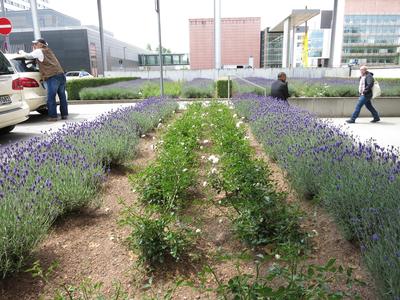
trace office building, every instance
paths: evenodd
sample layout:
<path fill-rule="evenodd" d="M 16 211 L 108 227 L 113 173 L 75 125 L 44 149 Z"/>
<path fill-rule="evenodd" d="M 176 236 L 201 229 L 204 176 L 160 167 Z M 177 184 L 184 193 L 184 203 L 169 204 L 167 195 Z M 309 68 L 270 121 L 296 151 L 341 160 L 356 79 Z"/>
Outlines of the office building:
<path fill-rule="evenodd" d="M 246 18 L 221 18 L 221 62 L 222 68 L 246 68 L 250 67 L 259 68 L 260 64 L 260 26 L 261 19 L 258 17 L 250 17 Z M 214 19 L 189 19 L 190 48 L 190 69 L 214 69 Z"/>
<path fill-rule="evenodd" d="M 100 35 L 97 26 L 82 26 L 80 21 L 76 19 L 51 9 L 39 9 L 38 14 L 39 24 L 42 37 L 46 40 L 57 56 L 65 71 L 76 70 L 85 70 L 95 75 L 103 73 L 103 68 L 101 56 Z M 148 51 L 123 42 L 115 38 L 111 32 L 104 30 L 104 43 L 106 55 L 106 71 L 129 70 L 134 70 L 138 68 L 139 64 L 139 54 L 146 54 Z M 8 52 L 16 52 L 22 49 L 28 52 L 32 51 L 31 44 L 34 37 L 31 13 L 28 9 L 19 11 L 11 11 L 7 12 L 7 17 L 10 18 L 14 26 L 13 31 L 9 36 L 10 44 L 8 47 Z M 5 51 L 3 43 L 2 50 Z"/>
<path fill-rule="evenodd" d="M 4 6 L 6 11 L 23 10 L 29 10 L 30 8 L 30 0 L 1 0 L 4 4 Z M 49 5 L 49 0 L 36 0 L 38 9 L 43 9 L 50 8 Z"/>
<path fill-rule="evenodd" d="M 386 0 L 346 0 L 345 7 L 343 43 L 342 64 L 352 64 L 385 65 L 400 65 L 400 1 Z"/>

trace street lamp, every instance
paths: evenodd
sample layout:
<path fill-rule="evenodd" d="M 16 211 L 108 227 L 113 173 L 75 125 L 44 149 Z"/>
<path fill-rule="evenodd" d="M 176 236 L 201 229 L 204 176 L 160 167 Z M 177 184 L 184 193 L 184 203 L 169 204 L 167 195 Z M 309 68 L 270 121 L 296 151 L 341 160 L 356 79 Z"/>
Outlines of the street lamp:
<path fill-rule="evenodd" d="M 163 97 L 164 95 L 163 75 L 163 68 L 162 51 L 161 32 L 160 10 L 160 7 L 159 0 L 155 0 L 155 9 L 157 13 L 158 17 L 158 26 L 159 44 L 159 56 L 160 74 L 160 96 Z"/>
<path fill-rule="evenodd" d="M 123 49 L 123 63 L 124 71 L 126 71 L 125 61 L 126 59 L 126 48 L 128 47 L 124 46 Z"/>
<path fill-rule="evenodd" d="M 35 40 L 41 38 L 41 34 L 40 32 L 38 19 L 37 8 L 37 4 L 36 0 L 30 0 L 31 11 L 33 24 L 34 34 L 34 38 Z"/>
<path fill-rule="evenodd" d="M 103 68 L 103 75 L 105 78 L 106 64 L 106 59 L 104 43 L 104 37 L 103 26 L 102 15 L 101 0 L 97 0 L 98 11 L 99 25 L 100 40 L 101 48 L 101 56 Z"/>

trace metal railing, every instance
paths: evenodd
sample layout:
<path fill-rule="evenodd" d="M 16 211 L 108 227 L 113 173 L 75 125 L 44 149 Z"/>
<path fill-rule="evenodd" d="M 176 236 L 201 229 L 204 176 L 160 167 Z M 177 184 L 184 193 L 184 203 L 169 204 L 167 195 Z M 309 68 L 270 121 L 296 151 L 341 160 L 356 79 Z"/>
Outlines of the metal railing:
<path fill-rule="evenodd" d="M 259 88 L 263 90 L 264 90 L 264 97 L 268 96 L 267 95 L 267 89 L 264 87 L 254 83 L 250 81 L 233 74 L 234 75 L 228 75 L 228 100 L 230 100 L 230 81 L 231 77 L 234 77 L 247 83 L 254 86 Z"/>

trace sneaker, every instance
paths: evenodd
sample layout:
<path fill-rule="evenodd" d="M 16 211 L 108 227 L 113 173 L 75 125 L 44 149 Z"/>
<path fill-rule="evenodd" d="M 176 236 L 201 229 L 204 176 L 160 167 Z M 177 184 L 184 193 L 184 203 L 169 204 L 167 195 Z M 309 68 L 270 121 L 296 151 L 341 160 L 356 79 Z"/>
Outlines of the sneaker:
<path fill-rule="evenodd" d="M 57 121 L 59 119 L 56 117 L 50 117 L 46 119 L 46 121 L 51 122 Z"/>
<path fill-rule="evenodd" d="M 369 122 L 374 123 L 381 121 L 380 120 L 380 118 L 376 118 L 375 120 L 375 118 Z"/>
<path fill-rule="evenodd" d="M 61 119 L 64 120 L 68 119 L 68 116 L 61 116 Z"/>
<path fill-rule="evenodd" d="M 355 120 L 351 119 L 346 120 L 345 122 L 350 124 L 355 123 Z"/>

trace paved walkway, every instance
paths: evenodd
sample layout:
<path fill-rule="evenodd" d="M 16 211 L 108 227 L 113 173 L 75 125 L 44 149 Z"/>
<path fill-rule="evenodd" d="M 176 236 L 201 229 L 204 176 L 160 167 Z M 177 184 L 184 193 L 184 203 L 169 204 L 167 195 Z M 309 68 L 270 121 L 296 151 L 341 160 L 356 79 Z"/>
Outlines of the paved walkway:
<path fill-rule="evenodd" d="M 354 124 L 349 124 L 345 123 L 346 118 L 339 118 L 329 119 L 336 125 L 341 126 L 346 131 L 358 137 L 364 141 L 368 140 L 372 138 L 381 146 L 394 146 L 400 149 L 400 117 L 394 118 L 381 118 L 381 122 L 375 123 L 369 123 L 372 118 L 358 118 Z"/>

